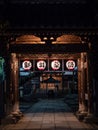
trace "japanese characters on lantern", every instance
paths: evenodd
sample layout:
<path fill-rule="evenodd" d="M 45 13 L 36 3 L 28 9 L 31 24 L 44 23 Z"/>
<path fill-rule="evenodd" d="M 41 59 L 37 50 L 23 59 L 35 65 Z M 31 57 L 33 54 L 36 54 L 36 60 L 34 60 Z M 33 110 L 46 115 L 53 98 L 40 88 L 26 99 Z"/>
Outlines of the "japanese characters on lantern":
<path fill-rule="evenodd" d="M 25 60 L 24 62 L 23 60 L 22 67 L 24 70 L 30 70 L 32 66 L 32 65 L 31 61 L 27 60 Z"/>
<path fill-rule="evenodd" d="M 68 70 L 73 70 L 74 69 L 76 65 L 75 66 L 75 61 L 71 60 L 69 60 L 66 62 L 66 66 Z"/>
<path fill-rule="evenodd" d="M 61 66 L 60 61 L 56 60 L 52 60 L 54 61 L 51 61 L 51 68 L 54 70 L 59 70 Z"/>
<path fill-rule="evenodd" d="M 43 60 L 39 60 L 37 63 L 37 68 L 40 70 L 45 70 L 46 66 L 46 62 Z"/>
<path fill-rule="evenodd" d="M 76 66 L 76 61 L 74 60 L 58 59 L 49 59 L 51 60 L 43 59 L 38 60 L 34 59 L 36 60 L 27 60 L 21 61 L 22 63 L 22 67 L 24 70 L 39 71 L 63 71 L 70 70 L 74 70 L 74 69 Z"/>

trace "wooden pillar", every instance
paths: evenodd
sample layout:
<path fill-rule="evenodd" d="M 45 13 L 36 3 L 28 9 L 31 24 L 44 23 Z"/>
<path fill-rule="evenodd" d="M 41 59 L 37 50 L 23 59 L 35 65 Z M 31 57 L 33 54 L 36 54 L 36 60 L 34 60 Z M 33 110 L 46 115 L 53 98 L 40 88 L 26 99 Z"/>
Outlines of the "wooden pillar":
<path fill-rule="evenodd" d="M 93 96 L 93 81 L 92 70 L 91 59 L 92 59 L 90 51 L 87 53 L 87 86 L 88 100 L 88 111 L 87 115 L 84 119 L 84 122 L 93 122 L 95 120 L 97 119 L 94 119 L 94 109 Z"/>
<path fill-rule="evenodd" d="M 81 90 L 81 111 L 80 109 L 81 113 L 84 112 L 86 112 L 86 108 L 85 99 L 85 89 L 86 85 L 84 84 L 86 84 L 85 79 L 86 78 L 85 73 L 84 62 L 85 64 L 85 54 L 83 53 L 81 53 L 81 61 L 79 62 L 81 62 L 80 66 L 82 67 L 80 67 L 81 71 L 81 75 L 80 78 L 81 76 L 80 81 L 81 88 L 80 86 Z"/>
<path fill-rule="evenodd" d="M 19 97 L 18 84 L 18 60 L 15 53 L 12 53 L 11 56 L 11 90 L 12 88 L 11 92 L 12 90 L 11 94 L 11 98 L 13 105 L 12 112 L 15 113 L 15 112 L 18 113 L 20 112 L 19 107 Z"/>
<path fill-rule="evenodd" d="M 79 108 L 78 112 L 80 113 L 82 110 L 82 101 L 81 88 L 81 59 L 79 57 L 78 61 L 77 66 L 78 64 L 78 89 L 79 101 Z"/>
<path fill-rule="evenodd" d="M 85 87 L 84 89 L 85 85 L 84 80 L 85 76 L 84 71 L 84 53 L 81 53 L 81 89 L 82 103 L 82 111 L 80 112 L 85 112 L 85 102 L 84 104 L 85 98 Z"/>
<path fill-rule="evenodd" d="M 87 107 L 86 100 L 86 96 L 85 96 L 87 91 L 86 90 L 86 83 L 87 85 L 86 78 L 86 74 L 87 76 L 86 71 L 86 67 L 87 69 L 86 62 L 86 57 L 85 59 L 86 53 L 81 53 L 81 56 L 78 60 L 78 88 L 79 102 L 79 109 L 77 113 L 76 114 L 79 120 L 83 120 L 86 115 L 87 115 Z"/>
<path fill-rule="evenodd" d="M 87 84 L 88 98 L 88 112 L 89 116 L 91 114 L 93 114 L 93 81 L 92 72 L 91 59 L 91 55 L 89 51 L 87 54 Z"/>

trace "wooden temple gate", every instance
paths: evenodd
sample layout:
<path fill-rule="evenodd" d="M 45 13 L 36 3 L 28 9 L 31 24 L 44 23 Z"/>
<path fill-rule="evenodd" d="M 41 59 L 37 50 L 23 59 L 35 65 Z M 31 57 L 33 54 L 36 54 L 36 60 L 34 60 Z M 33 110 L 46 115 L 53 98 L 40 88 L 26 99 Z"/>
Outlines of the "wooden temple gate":
<path fill-rule="evenodd" d="M 18 84 L 19 80 L 18 81 L 19 65 L 19 60 L 25 53 L 24 58 L 28 58 L 29 54 L 33 55 L 34 54 L 38 54 L 40 55 L 49 53 L 48 54 L 49 57 L 52 54 L 67 54 L 67 58 L 72 58 L 77 60 L 78 68 L 78 85 L 79 105 L 79 109 L 77 113 L 77 116 L 86 120 L 88 118 L 92 118 L 93 116 L 98 117 L 98 86 L 98 58 L 97 60 L 98 54 L 98 13 L 98 8 L 97 10 L 98 1 L 94 0 L 91 2 L 87 0 L 80 1 L 76 0 L 70 0 L 66 1 L 64 0 L 60 1 L 60 0 L 55 1 L 48 0 L 50 1 L 41 1 L 41 0 L 33 2 L 29 0 L 28 1 L 24 0 L 20 1 L 16 0 L 11 1 L 5 0 L 1 0 L 0 3 L 0 62 L 0 76 L 4 75 L 3 79 L 0 83 L 0 116 L 1 120 L 4 116 L 6 116 L 10 114 L 14 114 L 21 115 L 19 108 Z M 73 54 L 76 54 L 77 58 L 74 57 Z M 4 63 L 4 67 L 2 67 L 2 63 Z"/>
<path fill-rule="evenodd" d="M 4 107 L 3 113 L 4 111 L 5 115 L 7 115 L 11 113 L 14 114 L 18 114 L 20 115 L 21 113 L 19 109 L 19 93 L 18 89 L 19 85 L 19 58 L 21 58 L 21 56 L 19 55 L 25 54 L 26 58 L 28 54 L 34 55 L 32 54 L 44 54 L 48 53 L 49 56 L 50 52 L 52 54 L 67 54 L 69 55 L 68 59 L 72 53 L 73 54 L 78 54 L 77 58 L 78 74 L 78 84 L 79 104 L 79 109 L 77 113 L 78 118 L 80 119 L 85 117 L 85 121 L 89 116 L 90 118 L 97 112 L 94 103 L 97 104 L 93 101 L 94 95 L 94 91 L 95 91 L 93 87 L 94 86 L 93 81 L 93 69 L 95 69 L 91 66 L 93 65 L 92 60 L 93 56 L 91 51 L 91 47 L 89 41 L 75 41 L 80 43 L 78 43 L 78 44 L 74 42 L 75 38 L 74 40 L 75 36 L 73 35 L 64 35 L 67 36 L 72 36 L 71 42 L 69 41 L 59 41 L 55 40 L 56 44 L 52 44 L 53 41 L 45 39 L 45 44 L 39 44 L 38 42 L 43 42 L 41 41 L 36 42 L 35 44 L 33 40 L 33 44 L 28 44 L 29 40 L 25 43 L 23 39 L 17 42 L 17 38 L 16 36 L 16 40 L 6 43 L 6 49 L 5 53 L 2 53 L 2 57 L 4 57 L 5 61 L 6 71 L 6 75 L 5 80 L 6 84 L 3 86 L 7 89 L 5 89 L 5 94 L 3 95 L 2 96 L 7 99 L 6 100 L 3 105 Z M 80 38 L 79 35 L 78 38 Z M 73 58 L 75 57 L 70 57 Z"/>

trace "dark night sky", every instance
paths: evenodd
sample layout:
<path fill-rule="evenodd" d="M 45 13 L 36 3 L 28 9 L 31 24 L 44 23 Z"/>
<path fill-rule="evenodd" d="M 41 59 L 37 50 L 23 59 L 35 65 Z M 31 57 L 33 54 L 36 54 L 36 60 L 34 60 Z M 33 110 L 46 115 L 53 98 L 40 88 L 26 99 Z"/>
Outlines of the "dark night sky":
<path fill-rule="evenodd" d="M 1 16 L 4 18 L 2 19 L 8 20 L 11 26 L 27 26 L 32 27 L 30 26 L 41 27 L 41 26 L 48 27 L 59 27 L 57 26 L 66 27 L 75 26 L 79 27 L 95 26 L 95 13 L 91 5 L 85 2 L 89 0 L 9 0 L 5 0 L 5 1 L 5 3 L 0 5 L 2 7 L 0 8 Z M 0 2 L 4 1 L 4 0 L 1 0 Z"/>

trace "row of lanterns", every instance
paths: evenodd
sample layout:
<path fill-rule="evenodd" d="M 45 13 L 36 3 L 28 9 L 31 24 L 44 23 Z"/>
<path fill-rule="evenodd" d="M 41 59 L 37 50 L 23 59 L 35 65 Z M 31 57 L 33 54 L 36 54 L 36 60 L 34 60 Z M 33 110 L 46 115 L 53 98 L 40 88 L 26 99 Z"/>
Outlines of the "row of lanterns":
<path fill-rule="evenodd" d="M 53 60 L 51 61 L 50 62 L 50 66 L 52 70 L 60 70 L 60 69 L 62 66 L 62 62 L 59 60 Z M 42 70 L 45 70 L 47 68 L 47 64 L 48 64 L 46 60 L 40 60 L 36 61 L 36 69 L 44 71 Z M 73 70 L 75 68 L 76 64 L 77 63 L 73 60 L 67 60 L 65 63 L 65 67 L 69 70 Z M 29 60 L 26 60 L 22 61 L 22 68 L 25 70 L 30 70 L 33 66 L 31 61 Z"/>

